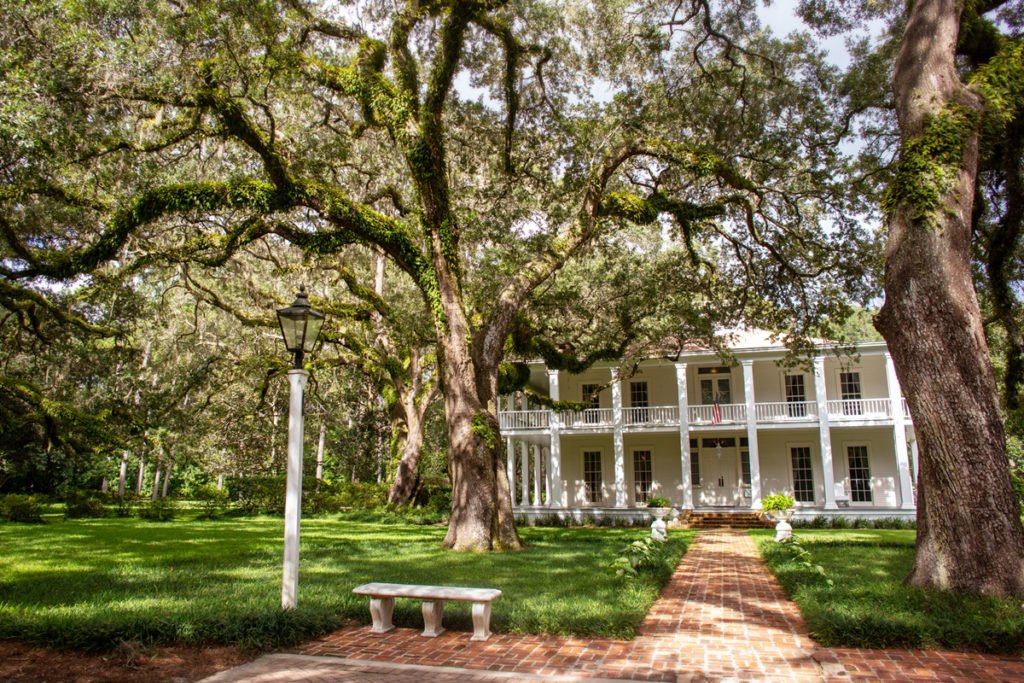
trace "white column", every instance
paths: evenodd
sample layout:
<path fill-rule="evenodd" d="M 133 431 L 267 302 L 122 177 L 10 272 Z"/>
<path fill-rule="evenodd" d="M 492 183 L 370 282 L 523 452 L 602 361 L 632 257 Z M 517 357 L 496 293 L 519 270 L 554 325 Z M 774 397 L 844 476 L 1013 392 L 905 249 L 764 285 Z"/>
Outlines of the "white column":
<path fill-rule="evenodd" d="M 515 460 L 516 457 L 515 452 L 514 443 L 511 437 L 506 437 L 506 454 L 507 474 L 511 503 L 514 508 L 517 504 L 516 495 Z M 511 402 L 511 398 L 508 400 Z"/>
<path fill-rule="evenodd" d="M 533 490 L 534 494 L 533 505 L 540 506 L 542 501 L 541 494 L 541 461 L 540 448 L 537 444 L 530 447 L 533 452 Z"/>
<path fill-rule="evenodd" d="M 303 395 L 309 375 L 305 370 L 292 369 L 288 371 L 290 390 L 285 513 L 283 578 L 282 587 L 282 609 L 294 609 L 297 604 L 297 592 L 299 561 L 299 547 L 302 480 L 303 432 Z"/>
<path fill-rule="evenodd" d="M 749 458 L 751 475 L 751 509 L 760 509 L 762 493 L 761 489 L 759 459 L 759 451 L 757 435 L 756 408 L 754 392 L 754 381 L 752 367 L 753 360 L 746 359 L 741 361 L 744 383 L 744 390 Z"/>
<path fill-rule="evenodd" d="M 611 368 L 613 421 L 614 428 L 613 435 L 614 477 L 615 501 L 615 507 L 626 507 L 625 469 L 624 446 L 622 423 L 622 407 L 621 384 L 618 379 L 618 373 L 616 368 Z"/>
<path fill-rule="evenodd" d="M 681 504 L 683 509 L 693 509 L 693 503 L 691 473 L 691 460 L 690 441 L 688 423 L 688 399 L 686 377 L 686 363 L 675 363 L 677 386 L 677 400 L 679 415 L 679 426 L 681 461 L 681 477 L 682 495 Z"/>
<path fill-rule="evenodd" d="M 890 353 L 885 353 L 886 377 L 893 420 L 893 435 L 899 483 L 899 492 L 902 509 L 914 509 L 915 507 L 907 447 L 906 427 L 902 401 L 902 392 Z"/>
<path fill-rule="evenodd" d="M 560 417 L 556 411 L 550 411 L 549 416 L 550 445 L 548 475 L 550 483 L 550 506 L 560 508 L 566 505 L 562 484 L 560 466 L 561 461 L 560 440 Z M 554 401 L 560 400 L 559 377 L 557 370 L 548 370 L 549 388 L 549 396 Z"/>
<path fill-rule="evenodd" d="M 529 460 L 528 445 L 526 441 L 521 441 L 520 444 L 521 490 L 521 503 L 528 506 L 530 504 L 529 491 Z"/>
<path fill-rule="evenodd" d="M 814 379 L 819 425 L 819 440 L 824 483 L 825 509 L 829 510 L 837 509 L 835 497 L 835 479 L 833 463 L 829 418 L 827 408 L 827 398 L 823 356 L 815 356 L 813 360 Z"/>

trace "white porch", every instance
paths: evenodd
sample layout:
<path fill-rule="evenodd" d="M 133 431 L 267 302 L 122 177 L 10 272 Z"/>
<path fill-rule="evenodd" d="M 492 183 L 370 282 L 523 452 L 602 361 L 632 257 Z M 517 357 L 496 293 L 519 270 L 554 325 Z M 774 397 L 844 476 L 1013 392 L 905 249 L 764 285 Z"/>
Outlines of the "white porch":
<path fill-rule="evenodd" d="M 572 399 L 592 404 L 589 409 L 558 412 L 532 405 L 525 395 L 503 397 L 499 419 L 510 457 L 507 464 L 515 508 L 520 514 L 634 515 L 650 496 L 667 496 L 679 510 L 758 510 L 762 496 L 782 491 L 797 498 L 798 516 L 824 513 L 857 516 L 905 516 L 913 514 L 916 445 L 908 411 L 884 345 L 875 345 L 875 356 L 858 366 L 839 365 L 823 356 L 815 357 L 808 375 L 777 364 L 778 353 L 743 359 L 735 366 L 701 364 L 654 362 L 626 382 L 618 380 L 613 367 L 605 385 L 595 384 L 601 369 L 580 377 L 543 369 L 540 377 L 552 401 L 563 398 L 561 384 L 569 385 Z M 778 399 L 781 385 L 787 400 L 756 401 L 754 392 Z M 721 402 L 722 396 L 742 398 L 742 402 Z"/>

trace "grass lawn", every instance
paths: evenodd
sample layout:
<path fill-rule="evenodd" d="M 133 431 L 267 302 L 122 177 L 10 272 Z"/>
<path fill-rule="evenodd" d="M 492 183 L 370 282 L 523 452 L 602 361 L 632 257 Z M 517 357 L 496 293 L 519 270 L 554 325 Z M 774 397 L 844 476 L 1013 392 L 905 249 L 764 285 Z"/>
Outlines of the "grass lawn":
<path fill-rule="evenodd" d="M 914 530 L 822 530 L 798 529 L 794 533 L 834 585 L 830 587 L 821 575 L 790 560 L 792 553 L 772 540 L 774 532 L 769 530 L 751 531 L 764 558 L 789 595 L 797 602 L 814 638 L 826 646 L 889 647 L 935 647 L 1018 654 L 1024 651 L 1024 606 L 1020 601 L 973 597 L 941 592 L 929 592 L 904 586 L 902 581 L 909 573 L 913 562 L 915 534 Z"/>
<path fill-rule="evenodd" d="M 630 637 L 650 607 L 667 575 L 626 582 L 607 568 L 626 542 L 645 536 L 644 529 L 521 529 L 528 550 L 516 553 L 451 553 L 440 548 L 446 529 L 404 524 L 374 524 L 328 518 L 306 518 L 302 528 L 298 610 L 283 613 L 280 607 L 283 520 L 279 518 L 255 517 L 204 521 L 151 522 L 134 519 L 55 520 L 45 525 L 0 524 L 0 639 L 104 651 L 123 641 L 194 644 L 227 643 L 262 649 L 292 644 L 335 628 L 351 617 L 369 624 L 368 598 L 351 595 L 352 587 L 370 581 L 498 587 L 505 595 L 493 604 L 492 628 L 497 631 Z M 419 601 L 396 600 L 395 625 L 423 627 Z M 449 628 L 472 629 L 469 604 L 448 602 L 444 622 Z M 669 547 L 676 559 L 683 553 L 692 533 L 675 530 Z"/>

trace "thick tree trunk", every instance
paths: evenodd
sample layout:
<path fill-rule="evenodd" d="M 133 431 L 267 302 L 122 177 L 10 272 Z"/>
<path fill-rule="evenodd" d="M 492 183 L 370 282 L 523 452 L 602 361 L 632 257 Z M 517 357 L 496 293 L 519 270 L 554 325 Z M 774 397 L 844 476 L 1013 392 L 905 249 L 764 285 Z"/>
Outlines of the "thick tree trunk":
<path fill-rule="evenodd" d="M 389 502 L 396 505 L 405 505 L 410 503 L 415 495 L 418 476 L 418 464 L 421 456 L 424 437 L 422 417 L 413 406 L 406 406 L 402 420 L 403 424 L 400 426 L 393 421 L 393 433 L 400 436 L 398 444 L 401 450 L 401 456 L 398 462 L 396 474 L 389 493 Z"/>
<path fill-rule="evenodd" d="M 477 368 L 472 361 L 466 341 L 454 349 L 449 338 L 449 344 L 444 346 L 441 365 L 444 381 L 444 398 L 449 438 L 449 466 L 452 482 L 452 511 L 444 546 L 458 550 L 519 550 L 522 545 L 515 528 L 503 459 L 503 447 L 497 416 L 496 398 L 493 393 L 497 380 L 497 368 Z M 482 402 L 480 394 L 485 392 L 487 400 Z"/>
<path fill-rule="evenodd" d="M 914 567 L 907 581 L 914 586 L 984 594 L 1024 596 L 1024 537 L 1010 483 L 1006 449 L 993 376 L 976 296 L 972 285 L 970 220 L 978 158 L 977 132 L 965 132 L 960 173 L 929 220 L 914 219 L 916 207 L 906 201 L 896 206 L 889 222 L 889 241 L 886 249 L 885 304 L 875 323 L 887 342 L 912 413 L 920 449 L 917 547 Z M 952 0 L 922 0 L 913 4 L 893 77 L 904 154 L 908 154 L 908 143 L 926 134 L 928 124 L 955 106 L 977 111 L 979 104 L 959 81 L 954 66 L 960 6 Z"/>

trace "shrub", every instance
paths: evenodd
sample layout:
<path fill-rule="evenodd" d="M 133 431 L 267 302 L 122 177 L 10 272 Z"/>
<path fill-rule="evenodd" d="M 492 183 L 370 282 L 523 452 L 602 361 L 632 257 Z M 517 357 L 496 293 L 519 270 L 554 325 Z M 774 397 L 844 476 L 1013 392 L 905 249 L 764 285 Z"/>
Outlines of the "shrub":
<path fill-rule="evenodd" d="M 912 520 L 893 517 L 888 518 L 880 518 L 874 521 L 873 528 L 880 529 L 916 529 L 916 521 Z"/>
<path fill-rule="evenodd" d="M 126 491 L 123 498 L 115 495 L 113 498 L 114 506 L 114 516 L 121 518 L 125 518 L 130 517 L 133 513 L 134 509 L 138 502 L 138 496 L 133 492 Z"/>
<path fill-rule="evenodd" d="M 791 525 L 795 528 L 836 529 L 915 529 L 916 525 L 915 521 L 894 517 L 873 519 L 865 518 L 851 518 L 840 516 L 830 516 L 820 515 L 808 520 L 793 520 Z"/>
<path fill-rule="evenodd" d="M 219 489 L 214 485 L 208 483 L 195 487 L 194 496 L 199 504 L 200 513 L 198 517 L 201 519 L 213 519 L 223 514 L 227 509 L 229 502 L 229 492 L 225 489 Z"/>
<path fill-rule="evenodd" d="M 235 497 L 242 511 L 252 514 L 283 514 L 284 510 L 286 480 L 284 476 L 251 476 L 242 478 L 232 478 L 229 483 L 229 489 Z"/>
<path fill-rule="evenodd" d="M 424 507 L 430 511 L 448 514 L 450 513 L 452 500 L 452 493 L 450 487 L 433 486 L 424 488 L 423 494 L 426 498 Z"/>
<path fill-rule="evenodd" d="M 0 518 L 13 522 L 34 523 L 43 523 L 39 501 L 34 495 L 10 494 L 0 498 Z"/>
<path fill-rule="evenodd" d="M 670 571 L 669 558 L 664 542 L 656 540 L 649 536 L 632 542 L 620 551 L 618 556 L 610 565 L 616 575 L 628 579 L 634 579 L 642 572 L 658 573 L 666 568 Z"/>
<path fill-rule="evenodd" d="M 165 498 L 157 498 L 157 499 L 144 503 L 140 506 L 138 511 L 139 517 L 145 519 L 153 521 L 169 521 L 173 520 L 177 512 L 175 503 L 173 499 Z"/>
<path fill-rule="evenodd" d="M 673 506 L 672 502 L 667 498 L 658 496 L 648 498 L 647 505 L 648 508 L 672 508 Z"/>
<path fill-rule="evenodd" d="M 65 519 L 88 518 L 101 518 L 107 516 L 107 510 L 105 504 L 105 497 L 101 492 L 88 490 L 69 491 L 65 499 Z"/>
<path fill-rule="evenodd" d="M 329 490 L 314 490 L 303 490 L 302 501 L 303 514 L 313 515 L 327 513 L 334 513 L 342 511 L 347 507 L 345 500 L 342 496 Z"/>
<path fill-rule="evenodd" d="M 357 509 L 369 510 L 384 506 L 387 502 L 388 487 L 386 483 L 362 482 L 350 482 L 338 486 L 340 500 L 345 505 Z"/>
<path fill-rule="evenodd" d="M 555 513 L 549 513 L 547 514 L 538 516 L 535 519 L 534 525 L 540 527 L 568 527 L 571 523 L 571 519 L 568 518 L 564 519 Z"/>
<path fill-rule="evenodd" d="M 792 536 L 791 538 L 779 544 L 783 548 L 789 562 L 802 568 L 805 573 L 810 577 L 812 581 L 818 580 L 822 581 L 829 587 L 834 586 L 834 581 L 827 575 L 823 566 L 814 562 L 810 552 L 804 547 L 801 544 L 796 536 Z"/>

